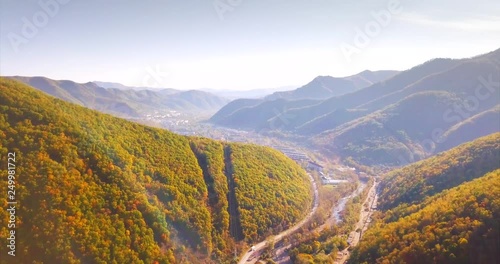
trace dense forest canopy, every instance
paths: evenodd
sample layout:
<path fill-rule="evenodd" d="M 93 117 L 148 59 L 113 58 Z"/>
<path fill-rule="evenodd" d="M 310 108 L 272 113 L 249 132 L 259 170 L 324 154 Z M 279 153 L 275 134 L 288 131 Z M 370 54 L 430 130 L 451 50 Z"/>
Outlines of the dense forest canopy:
<path fill-rule="evenodd" d="M 310 183 L 305 171 L 281 153 L 264 147 L 234 144 L 225 144 L 207 139 L 179 136 L 164 130 L 143 126 L 55 99 L 19 82 L 0 78 L 0 175 L 7 175 L 6 157 L 9 152 L 16 152 L 16 198 L 20 208 L 17 212 L 17 259 L 21 263 L 195 263 L 211 259 L 216 263 L 228 261 L 234 253 L 235 245 L 239 240 L 251 242 L 261 239 L 270 232 L 279 230 L 301 219 L 312 203 Z M 0 238 L 5 242 L 9 231 L 6 224 L 10 215 L 5 211 L 0 211 Z M 241 237 L 230 233 L 230 222 L 239 222 Z M 0 192 L 7 193 L 7 186 L 1 184 Z M 236 200 L 231 200 L 230 191 L 234 191 Z M 0 263 L 8 263 L 3 256 Z"/>
<path fill-rule="evenodd" d="M 413 164 L 391 172 L 384 177 L 381 183 L 381 197 L 380 204 L 382 208 L 389 209 L 394 207 L 403 203 L 417 203 L 421 201 L 426 197 L 440 192 L 443 190 L 456 186 L 463 182 L 479 177 L 499 167 L 500 155 L 500 133 L 495 133 L 488 136 L 482 137 L 476 140 L 469 142 L 425 160 Z"/>
<path fill-rule="evenodd" d="M 353 253 L 349 263 L 498 263 L 499 259 L 498 250 L 500 246 L 500 229 L 498 223 L 500 216 L 500 170 L 496 170 L 477 179 L 460 185 L 430 198 L 413 210 L 414 212 L 393 222 L 380 222 L 366 232 L 360 245 Z"/>
<path fill-rule="evenodd" d="M 462 145 L 433 157 L 391 172 L 383 177 L 380 187 L 380 206 L 382 210 L 375 219 L 375 223 L 363 236 L 361 243 L 353 252 L 350 263 L 498 263 L 498 249 L 500 245 L 500 165 L 500 133 L 495 133 Z"/>

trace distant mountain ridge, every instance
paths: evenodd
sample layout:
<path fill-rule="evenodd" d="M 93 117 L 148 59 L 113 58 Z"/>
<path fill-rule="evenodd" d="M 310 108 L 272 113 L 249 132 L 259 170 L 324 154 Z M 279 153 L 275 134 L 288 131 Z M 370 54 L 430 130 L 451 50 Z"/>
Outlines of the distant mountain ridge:
<path fill-rule="evenodd" d="M 349 156 L 356 157 L 361 163 L 374 165 L 380 164 L 403 165 L 426 157 L 426 150 L 418 143 L 426 139 L 437 126 L 446 130 L 453 124 L 442 122 L 442 116 L 434 114 L 446 111 L 451 105 L 462 102 L 459 98 L 448 92 L 429 91 L 411 95 L 395 104 L 389 106 L 383 109 L 343 124 L 332 130 L 326 131 L 316 136 L 312 139 L 315 145 L 323 146 L 327 149 L 338 153 L 345 157 Z M 421 105 L 427 106 L 418 111 L 414 110 Z"/>
<path fill-rule="evenodd" d="M 203 88 L 197 89 L 195 90 L 207 92 L 221 97 L 229 99 L 252 98 L 261 98 L 271 94 L 275 92 L 292 90 L 298 86 L 292 86 L 285 86 L 270 88 L 263 88 L 244 90 L 219 89 Z M 161 90 L 165 92 L 169 91 L 173 93 L 181 92 L 182 90 L 175 89 L 171 88 L 157 88 L 141 86 L 129 86 L 121 84 L 122 83 L 113 82 L 93 81 L 96 85 L 105 88 L 114 88 L 124 90 L 149 90 L 156 91 Z"/>
<path fill-rule="evenodd" d="M 498 121 L 493 112 L 488 112 L 461 129 L 454 129 L 455 134 L 446 131 L 464 120 L 491 110 L 500 104 L 500 49 L 488 53 L 465 59 L 434 59 L 393 75 L 392 72 L 382 74 L 378 81 L 366 87 L 325 99 L 265 100 L 246 102 L 239 107 L 240 101 L 235 101 L 225 106 L 209 120 L 215 124 L 240 129 L 265 132 L 270 131 L 278 131 L 297 137 L 306 137 L 309 144 L 322 149 L 328 154 L 339 155 L 344 158 L 351 156 L 361 163 L 400 165 L 415 161 L 492 132 L 498 131 Z M 292 92 L 300 94 L 308 87 L 317 94 L 322 92 L 328 94 L 322 85 L 327 82 L 340 82 L 340 80 L 324 77 L 318 77 L 310 83 Z M 365 79 L 376 73 L 370 72 L 363 72 L 351 78 L 365 85 L 370 84 Z M 253 121 L 244 125 L 236 121 L 243 117 Z"/>
<path fill-rule="evenodd" d="M 341 78 L 337 78 L 329 76 L 318 76 L 309 83 L 301 87 L 294 90 L 280 92 L 276 92 L 263 98 L 255 99 L 234 100 L 225 106 L 211 118 L 211 122 L 229 127 L 238 128 L 238 125 L 232 123 L 229 119 L 234 120 L 238 120 L 241 115 L 253 116 L 251 112 L 260 112 L 273 111 L 267 115 L 272 115 L 276 116 L 291 109 L 311 106 L 319 103 L 324 99 L 358 90 L 372 83 L 382 81 L 393 76 L 399 72 L 395 71 L 380 71 L 372 72 L 367 70 L 355 75 Z M 271 119 L 264 119 L 255 115 L 252 122 L 255 128 L 263 128 L 267 126 L 266 122 Z M 238 116 L 231 116 L 232 113 L 236 113 L 237 110 L 242 110 L 238 112 Z M 276 101 L 276 105 L 271 107 L 273 101 Z M 250 104 L 253 108 L 247 108 Z M 249 114 L 243 114 L 246 110 Z M 253 127 L 246 127 L 250 129 Z"/>
<path fill-rule="evenodd" d="M 340 122 L 343 115 L 330 116 L 323 122 L 337 125 L 312 137 L 312 143 L 318 146 L 323 146 L 330 151 L 346 156 L 351 156 L 363 163 L 401 165 L 416 161 L 438 152 L 443 151 L 481 136 L 498 131 L 500 121 L 491 110 L 500 106 L 500 52 L 495 52 L 484 56 L 480 56 L 470 59 L 461 60 L 458 64 L 445 70 L 440 70 L 398 90 L 389 93 L 367 103 L 352 107 L 365 113 L 351 120 L 345 119 Z M 483 112 L 492 112 L 488 115 L 484 115 L 481 122 L 471 122 L 468 129 L 461 129 L 453 128 L 456 132 L 451 136 L 449 131 L 455 125 L 474 115 L 479 115 Z M 319 121 L 314 125 L 321 126 Z"/>
<path fill-rule="evenodd" d="M 390 78 L 398 73 L 398 71 L 377 71 L 373 72 L 367 70 L 352 76 L 338 78 L 330 76 L 318 76 L 309 83 L 301 87 L 294 90 L 282 92 L 276 92 L 264 98 L 270 100 L 281 98 L 292 100 L 307 99 L 326 99 L 335 96 L 337 96 L 352 92 L 369 86 L 373 84 Z"/>
<path fill-rule="evenodd" d="M 114 83 L 106 83 L 107 87 L 118 86 L 118 88 L 104 88 L 98 85 L 104 83 L 98 82 L 77 83 L 67 80 L 54 80 L 44 77 L 34 77 L 12 76 L 7 78 L 14 79 L 22 82 L 63 100 L 85 106 L 100 111 L 122 117 L 141 117 L 145 111 L 164 110 L 174 110 L 187 113 L 214 112 L 229 102 L 229 100 L 206 92 L 193 90 L 189 91 L 180 91 L 173 89 L 149 90 L 137 90 L 129 87 Z"/>
<path fill-rule="evenodd" d="M 243 90 L 215 89 L 203 88 L 198 90 L 205 91 L 223 97 L 230 99 L 243 99 L 241 98 L 250 99 L 255 99 L 262 98 L 271 94 L 275 92 L 292 90 L 298 86 L 287 85 L 289 86 L 285 86 L 270 88 L 260 88 L 247 90 Z"/>
<path fill-rule="evenodd" d="M 361 89 L 382 81 L 387 80 L 399 73 L 399 71 L 389 70 L 384 70 L 374 71 L 366 70 L 364 71 L 359 73 L 351 76 L 345 77 L 342 79 L 350 80 L 354 82 L 355 86 L 359 89 Z"/>

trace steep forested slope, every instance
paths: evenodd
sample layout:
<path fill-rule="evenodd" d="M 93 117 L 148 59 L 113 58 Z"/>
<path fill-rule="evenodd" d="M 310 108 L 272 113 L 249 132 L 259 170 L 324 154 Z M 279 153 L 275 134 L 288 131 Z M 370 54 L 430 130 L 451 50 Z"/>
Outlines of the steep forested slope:
<path fill-rule="evenodd" d="M 7 153 L 16 152 L 16 200 L 19 206 L 17 213 L 17 263 L 43 262 L 48 263 L 170 263 L 180 262 L 196 263 L 205 261 L 211 257 L 219 264 L 234 253 L 234 245 L 237 240 L 244 239 L 249 242 L 262 238 L 263 230 L 276 230 L 291 224 L 306 214 L 311 202 L 311 192 L 308 178 L 300 167 L 280 153 L 267 148 L 226 144 L 204 139 L 183 137 L 164 130 L 146 127 L 55 99 L 16 81 L 0 78 L 0 175 L 7 175 Z M 7 222 L 10 215 L 3 209 L 0 213 L 0 238 L 5 242 L 8 235 Z M 243 237 L 232 236 L 228 229 L 231 220 L 240 221 Z M 236 192 L 236 212 L 230 212 L 228 196 L 231 191 Z M 264 199 L 253 199 L 254 192 L 258 194 L 272 193 L 277 195 Z M 265 209 L 244 213 L 250 206 Z M 7 193 L 7 185 L 0 184 L 0 192 Z M 255 222 L 261 223 L 257 230 L 248 227 Z M 8 263 L 9 259 L 2 255 L 0 263 Z M 231 177 L 236 180 L 234 185 L 229 184 Z M 8 206 L 4 198 L 3 207 Z M 233 172 L 227 167 L 235 167 Z"/>
<path fill-rule="evenodd" d="M 383 177 L 380 186 L 379 208 L 383 211 L 378 213 L 373 226 L 368 229 L 358 247 L 353 252 L 350 263 L 497 263 L 500 240 L 498 220 L 500 215 L 500 133 L 496 133 L 459 146 L 433 157 L 391 172 Z"/>
<path fill-rule="evenodd" d="M 435 142 L 427 140 L 433 138 L 433 132 L 436 128 L 447 129 L 453 124 L 444 122 L 442 116 L 435 114 L 444 112 L 454 104 L 462 102 L 459 98 L 448 92 L 440 92 L 431 91 L 414 94 L 395 104 L 373 113 L 342 125 L 330 131 L 325 132 L 312 139 L 317 146 L 322 146 L 329 150 L 340 154 L 344 157 L 352 157 L 363 164 L 389 164 L 393 165 L 404 164 L 424 158 L 427 152 L 432 151 L 435 147 Z M 424 109 L 419 107 L 425 105 Z"/>
<path fill-rule="evenodd" d="M 380 185 L 380 207 L 384 209 L 390 209 L 404 203 L 411 204 L 420 202 L 426 197 L 440 192 L 443 190 L 456 186 L 461 183 L 481 176 L 488 172 L 500 167 L 500 133 L 496 133 L 464 144 L 430 158 L 393 171 L 386 175 Z"/>
<path fill-rule="evenodd" d="M 500 170 L 496 170 L 482 177 L 441 193 L 428 199 L 413 210 L 411 214 L 388 223 L 380 222 L 366 232 L 358 248 L 354 250 L 349 263 L 453 263 L 498 263 L 499 259 L 498 250 L 500 246 L 500 230 L 498 222 L 500 218 Z"/>
<path fill-rule="evenodd" d="M 304 182 L 296 180 L 296 175 L 300 175 L 301 170 L 299 166 L 292 166 L 289 159 L 282 155 L 278 151 L 256 146 L 235 144 L 231 145 L 232 177 L 234 178 L 236 186 L 236 196 L 239 206 L 244 237 L 249 241 L 255 241 L 257 238 L 270 235 L 269 226 L 275 227 L 279 230 L 283 230 L 289 227 L 293 221 L 300 218 L 303 213 L 309 211 L 312 201 L 310 195 L 302 195 L 305 193 L 310 193 L 309 185 L 304 185 Z M 272 187 L 280 183 L 280 188 Z M 273 211 L 269 208 L 275 208 L 279 211 Z M 283 166 L 283 164 L 289 165 L 291 166 Z M 251 157 L 248 153 L 252 153 Z"/>

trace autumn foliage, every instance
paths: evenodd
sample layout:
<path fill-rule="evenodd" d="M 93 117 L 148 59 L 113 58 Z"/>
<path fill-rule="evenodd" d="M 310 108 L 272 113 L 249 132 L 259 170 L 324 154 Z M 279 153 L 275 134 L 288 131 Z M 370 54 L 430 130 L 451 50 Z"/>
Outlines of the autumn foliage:
<path fill-rule="evenodd" d="M 0 78 L 0 175 L 6 175 L 7 152 L 17 152 L 16 191 L 19 208 L 17 212 L 17 263 L 200 263 L 204 262 L 222 263 L 231 258 L 236 240 L 229 235 L 228 226 L 231 216 L 228 211 L 228 179 L 226 163 L 233 164 L 237 196 L 245 241 L 254 242 L 301 219 L 311 203 L 310 183 L 304 171 L 296 164 L 282 154 L 267 148 L 243 145 L 226 144 L 206 139 L 183 137 L 167 131 L 137 124 L 55 99 L 18 82 Z M 4 210 L 0 210 L 0 239 L 6 242 L 8 213 Z M 225 147 L 233 150 L 229 160 L 224 155 Z M 6 185 L 0 183 L 0 193 L 7 193 Z M 0 263 L 8 263 L 8 259 L 1 256 Z M 1 203 L 4 209 L 7 203 L 4 198 Z"/>
<path fill-rule="evenodd" d="M 500 246 L 500 165 L 499 161 L 500 149 L 500 133 L 495 133 L 462 145 L 431 158 L 389 173 L 383 179 L 381 183 L 380 199 L 382 211 L 377 218 L 374 225 L 365 233 L 359 245 L 353 252 L 350 263 L 496 263 L 500 261 L 498 253 Z"/>

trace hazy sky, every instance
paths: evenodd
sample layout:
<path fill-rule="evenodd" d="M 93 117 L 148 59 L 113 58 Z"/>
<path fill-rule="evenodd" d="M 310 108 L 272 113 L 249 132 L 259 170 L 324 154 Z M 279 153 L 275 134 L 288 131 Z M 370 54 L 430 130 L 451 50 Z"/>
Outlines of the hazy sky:
<path fill-rule="evenodd" d="M 136 86 L 170 87 L 181 89 L 213 88 L 218 89 L 239 89 L 268 88 L 289 85 L 303 85 L 319 75 L 344 76 L 351 75 L 366 69 L 374 70 L 389 69 L 403 70 L 436 57 L 468 57 L 500 48 L 500 0 L 450 0 L 442 1 L 420 0 L 402 0 L 398 1 L 376 0 L 347 1 L 343 0 L 203 0 L 100 0 L 0 0 L 0 75 L 45 76 L 56 79 L 69 79 L 80 82 L 99 80 L 116 82 Z"/>

